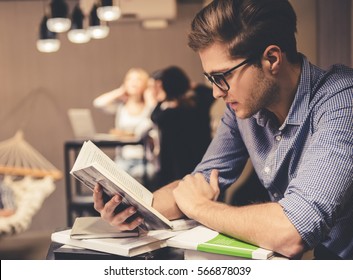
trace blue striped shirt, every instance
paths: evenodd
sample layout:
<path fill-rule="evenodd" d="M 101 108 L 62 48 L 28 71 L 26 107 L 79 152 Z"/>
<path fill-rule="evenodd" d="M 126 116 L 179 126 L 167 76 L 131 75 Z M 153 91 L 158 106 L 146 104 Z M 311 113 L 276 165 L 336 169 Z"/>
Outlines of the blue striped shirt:
<path fill-rule="evenodd" d="M 227 107 L 217 132 L 202 161 L 193 172 L 202 172 L 208 180 L 211 170 L 215 168 L 220 171 L 219 184 L 223 191 L 238 178 L 249 156 L 261 182 L 267 190 L 272 200 L 278 202 L 283 208 L 284 212 L 299 232 L 308 249 L 314 248 L 320 243 L 344 259 L 353 259 L 353 69 L 340 65 L 334 65 L 329 71 L 324 71 L 311 64 L 303 57 L 302 69 L 299 86 L 285 122 L 279 128 L 270 112 L 262 110 L 250 118 L 241 120 L 237 118 L 231 108 Z"/>

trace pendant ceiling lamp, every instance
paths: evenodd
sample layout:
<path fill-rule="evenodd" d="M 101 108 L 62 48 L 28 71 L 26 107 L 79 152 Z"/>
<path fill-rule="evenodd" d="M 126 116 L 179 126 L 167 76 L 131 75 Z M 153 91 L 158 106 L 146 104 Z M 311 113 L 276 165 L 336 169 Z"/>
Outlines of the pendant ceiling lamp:
<path fill-rule="evenodd" d="M 37 41 L 37 49 L 41 52 L 50 53 L 58 51 L 60 47 L 60 41 L 61 40 L 57 39 L 57 34 L 53 32 L 50 31 L 47 27 L 47 20 L 48 20 L 47 16 L 44 16 L 41 22 L 40 27 L 39 34 L 39 38 Z"/>
<path fill-rule="evenodd" d="M 97 5 L 93 5 L 92 9 L 90 13 L 89 22 L 89 31 L 92 38 L 97 39 L 102 39 L 107 37 L 109 33 L 109 28 L 107 25 L 103 25 L 101 21 L 98 17 L 97 12 Z"/>
<path fill-rule="evenodd" d="M 70 19 L 68 17 L 68 6 L 65 0 L 52 0 L 50 4 L 51 17 L 49 18 L 47 22 L 47 26 L 50 31 L 60 33 L 68 31 L 70 29 L 71 23 Z"/>
<path fill-rule="evenodd" d="M 119 19 L 121 15 L 121 11 L 120 7 L 113 5 L 113 0 L 103 0 L 101 1 L 101 5 L 97 10 L 97 14 L 100 20 L 105 21 L 113 21 Z"/>
<path fill-rule="evenodd" d="M 71 42 L 79 44 L 86 43 L 91 40 L 90 39 L 90 35 L 89 31 L 83 28 L 83 24 L 84 16 L 81 9 L 80 9 L 79 5 L 76 5 L 73 11 L 72 16 L 72 20 L 71 29 L 68 33 L 68 38 Z"/>

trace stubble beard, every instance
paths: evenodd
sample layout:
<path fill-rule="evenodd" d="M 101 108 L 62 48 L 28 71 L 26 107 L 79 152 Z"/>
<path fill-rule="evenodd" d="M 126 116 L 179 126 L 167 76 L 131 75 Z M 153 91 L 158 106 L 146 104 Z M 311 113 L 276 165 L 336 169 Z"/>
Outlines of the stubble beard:
<path fill-rule="evenodd" d="M 260 110 L 269 108 L 272 104 L 276 103 L 279 99 L 279 85 L 274 80 L 266 79 L 262 69 L 258 69 L 258 74 L 253 84 L 253 86 L 246 104 L 247 109 L 241 117 L 242 118 L 249 118 L 260 111 Z"/>

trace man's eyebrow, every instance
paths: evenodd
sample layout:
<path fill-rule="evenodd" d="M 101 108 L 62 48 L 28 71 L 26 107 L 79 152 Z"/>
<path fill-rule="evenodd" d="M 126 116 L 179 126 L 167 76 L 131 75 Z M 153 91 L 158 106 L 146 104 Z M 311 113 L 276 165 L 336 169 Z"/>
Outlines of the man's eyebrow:
<path fill-rule="evenodd" d="M 231 68 L 225 68 L 218 70 L 214 70 L 210 72 L 204 72 L 210 74 L 211 75 L 218 74 L 222 74 L 230 69 Z"/>

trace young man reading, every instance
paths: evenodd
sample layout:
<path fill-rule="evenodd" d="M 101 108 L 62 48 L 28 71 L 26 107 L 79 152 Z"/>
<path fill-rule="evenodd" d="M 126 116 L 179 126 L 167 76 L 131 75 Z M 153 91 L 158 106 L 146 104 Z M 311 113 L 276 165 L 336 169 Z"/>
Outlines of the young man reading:
<path fill-rule="evenodd" d="M 213 85 L 214 98 L 223 98 L 227 106 L 219 128 L 203 159 L 194 172 L 181 180 L 167 185 L 154 193 L 154 207 L 171 220 L 185 215 L 215 230 L 272 250 L 291 258 L 299 256 L 307 250 L 315 248 L 316 258 L 336 258 L 353 259 L 353 69 L 336 65 L 326 72 L 309 63 L 305 56 L 297 52 L 295 35 L 296 29 L 296 14 L 287 0 L 215 0 L 196 15 L 189 36 L 189 46 L 199 54 L 205 75 Z M 236 181 L 249 157 L 272 201 L 239 207 L 227 205 L 217 201 L 218 194 Z M 143 216 L 130 223 L 124 221 L 136 211 L 132 207 L 118 214 L 114 214 L 114 209 L 122 200 L 117 196 L 103 204 L 101 189 L 97 185 L 94 195 L 95 207 L 104 219 L 123 230 L 135 228 L 142 221 Z"/>

